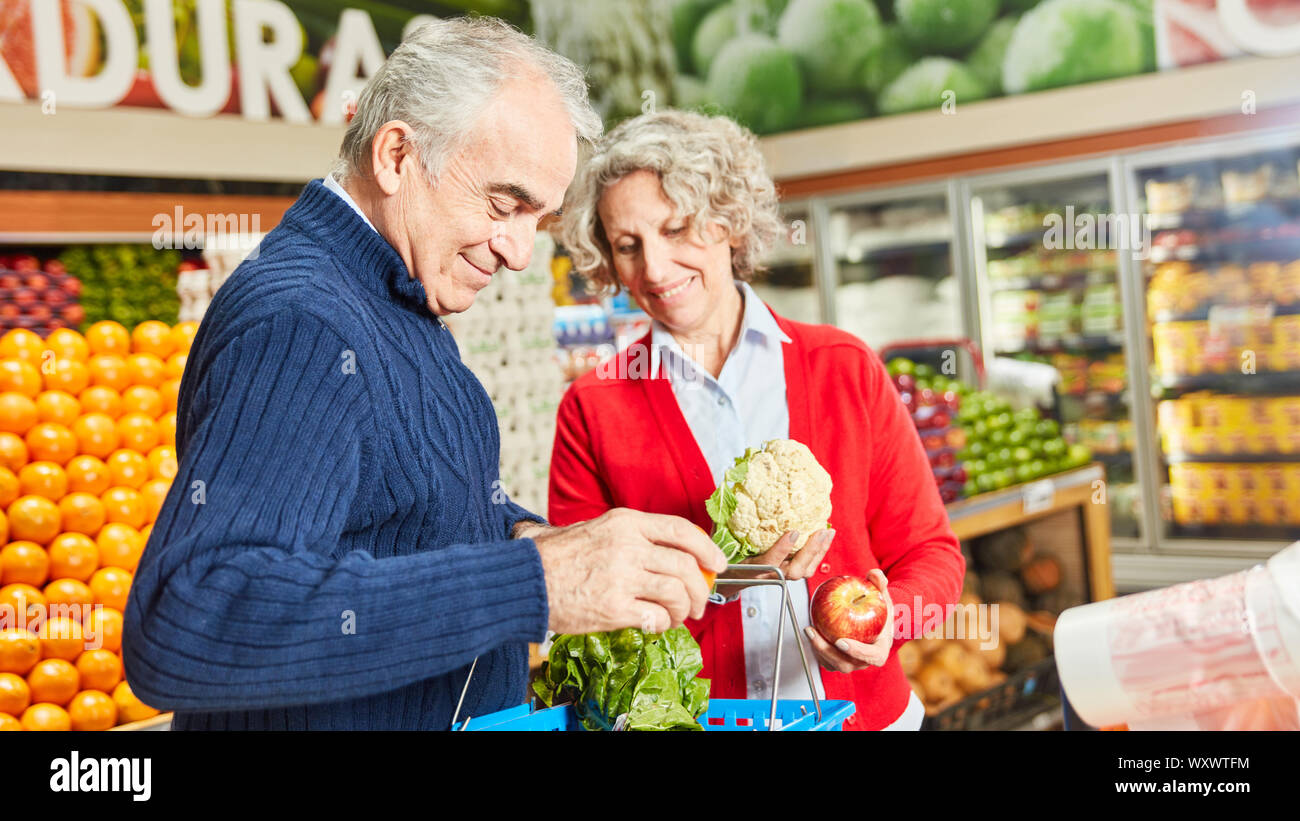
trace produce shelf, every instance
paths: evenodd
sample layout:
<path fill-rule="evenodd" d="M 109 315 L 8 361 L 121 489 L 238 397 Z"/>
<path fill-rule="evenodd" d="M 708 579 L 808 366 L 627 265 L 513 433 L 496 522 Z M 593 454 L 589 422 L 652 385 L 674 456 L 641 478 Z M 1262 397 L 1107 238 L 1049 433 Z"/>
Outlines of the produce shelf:
<path fill-rule="evenodd" d="M 1218 306 L 1209 305 L 1190 312 L 1181 313 L 1162 311 L 1156 312 L 1151 318 L 1152 324 L 1160 324 L 1172 322 L 1197 321 L 1208 321 L 1211 309 Z M 1300 304 L 1288 305 L 1279 305 L 1273 302 L 1273 316 L 1283 316 L 1300 314 Z"/>
<path fill-rule="evenodd" d="M 206 224 L 208 215 L 232 215 L 264 233 L 276 226 L 294 199 L 285 197 L 240 195 L 164 194 L 125 192 L 49 191 L 1 190 L 0 195 L 0 244 L 62 245 L 101 242 L 150 242 L 157 228 L 155 221 L 160 215 L 173 219 L 178 207 L 183 215 L 202 215 Z M 177 226 L 178 233 L 183 233 L 183 226 Z"/>
<path fill-rule="evenodd" d="M 1095 464 L 952 503 L 947 506 L 950 523 L 956 536 L 963 541 L 1039 519 L 1063 511 L 1076 510 L 1080 513 L 1086 559 L 1089 600 L 1094 601 L 1115 596 L 1110 563 L 1110 520 L 1107 505 L 1093 503 L 1096 482 L 1106 480 L 1103 465 Z"/>
<path fill-rule="evenodd" d="M 1057 273 L 1039 273 L 1017 276 L 992 278 L 991 291 L 1019 290 L 1060 290 L 1086 287 L 1090 285 L 1112 284 L 1116 282 L 1116 271 L 1086 270 Z"/>

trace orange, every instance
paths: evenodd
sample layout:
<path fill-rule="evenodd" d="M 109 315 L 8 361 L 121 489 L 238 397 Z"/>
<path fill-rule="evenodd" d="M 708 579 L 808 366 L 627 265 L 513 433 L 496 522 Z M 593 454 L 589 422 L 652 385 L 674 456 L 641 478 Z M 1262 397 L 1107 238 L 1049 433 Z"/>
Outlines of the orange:
<path fill-rule="evenodd" d="M 153 479 L 143 485 L 140 491 L 146 510 L 146 522 L 151 523 L 156 520 L 164 504 L 170 488 L 170 481 L 163 479 Z M 148 539 L 142 533 L 142 542 Z"/>
<path fill-rule="evenodd" d="M 58 507 L 50 500 L 35 495 L 27 495 L 15 500 L 7 510 L 12 539 L 31 541 L 43 545 L 49 544 L 60 532 L 61 524 L 61 515 Z M 54 573 L 55 577 L 63 574 Z"/>
<path fill-rule="evenodd" d="M 114 419 L 105 413 L 91 412 L 80 417 L 72 426 L 72 431 L 78 443 L 79 453 L 87 455 L 103 459 L 117 449 L 120 443 L 120 435 Z"/>
<path fill-rule="evenodd" d="M 113 653 L 120 653 L 124 618 L 121 610 L 113 607 L 106 606 L 93 609 L 87 620 L 85 627 L 86 640 L 97 640 L 102 648 Z"/>
<path fill-rule="evenodd" d="M 9 530 L 7 518 L 4 514 L 0 513 L 0 544 L 8 543 Z"/>
<path fill-rule="evenodd" d="M 24 729 L 19 721 L 15 716 L 6 713 L 0 712 L 0 732 L 9 731 L 21 731 Z"/>
<path fill-rule="evenodd" d="M 31 691 L 29 686 L 23 678 L 13 673 L 0 673 L 0 713 L 11 715 L 21 714 L 31 703 Z"/>
<path fill-rule="evenodd" d="M 41 546 L 29 541 L 13 541 L 0 550 L 0 586 L 18 583 L 36 586 L 43 585 L 48 577 L 49 561 L 47 553 Z"/>
<path fill-rule="evenodd" d="M 63 425 L 52 423 L 39 423 L 26 433 L 25 440 L 28 447 L 31 460 L 50 461 L 63 465 L 78 453 L 78 441 L 73 432 Z"/>
<path fill-rule="evenodd" d="M 51 613 L 61 612 L 56 608 L 62 607 L 65 614 L 70 612 L 67 608 L 75 607 L 85 612 L 83 607 L 94 604 L 94 594 L 84 582 L 71 578 L 61 578 L 50 582 L 43 590 L 44 595 Z"/>
<path fill-rule="evenodd" d="M 174 479 L 178 471 L 178 465 L 176 453 L 174 447 L 165 445 L 160 445 L 149 451 L 147 458 L 148 467 L 152 478 L 170 480 Z"/>
<path fill-rule="evenodd" d="M 0 609 L 11 608 L 8 612 L 12 612 L 19 623 L 12 626 L 24 626 L 25 622 L 19 617 L 19 613 L 28 620 L 44 615 L 47 602 L 42 592 L 33 585 L 22 583 L 12 583 L 0 588 Z"/>
<path fill-rule="evenodd" d="M 122 395 L 122 406 L 123 412 L 128 414 L 137 413 L 155 419 L 164 412 L 163 399 L 158 389 L 153 388 L 146 385 L 132 385 L 125 390 Z"/>
<path fill-rule="evenodd" d="M 7 432 L 0 432 L 0 465 L 13 472 L 18 471 L 28 460 L 28 447 L 23 438 L 15 434 Z"/>
<path fill-rule="evenodd" d="M 165 358 L 175 350 L 176 343 L 172 336 L 172 329 L 165 323 L 155 320 L 148 320 L 137 325 L 131 332 L 132 352 L 137 353 L 151 354 L 160 358 Z"/>
<path fill-rule="evenodd" d="M 99 559 L 101 566 L 118 568 L 133 572 L 142 554 L 145 542 L 137 528 L 123 522 L 110 522 L 101 529 L 96 540 Z"/>
<path fill-rule="evenodd" d="M 39 421 L 37 404 L 27 395 L 12 391 L 6 391 L 0 394 L 0 430 L 20 435 L 24 434 Z"/>
<path fill-rule="evenodd" d="M 98 496 L 85 492 L 75 492 L 64 496 L 58 503 L 62 518 L 62 526 L 65 531 L 83 534 L 92 537 L 97 534 L 106 520 L 105 506 Z"/>
<path fill-rule="evenodd" d="M 117 723 L 117 706 L 109 695 L 94 689 L 88 689 L 76 694 L 69 704 L 67 710 L 70 720 L 71 729 L 75 731 L 87 731 L 108 730 Z"/>
<path fill-rule="evenodd" d="M 40 660 L 41 648 L 39 639 L 32 633 L 25 630 L 8 629 L 0 631 L 0 672 L 14 673 L 21 676 L 27 674 Z"/>
<path fill-rule="evenodd" d="M 95 603 L 120 611 L 124 611 L 127 601 L 129 589 L 132 579 L 132 574 L 126 570 L 119 567 L 104 567 L 97 571 L 88 584 L 95 596 Z"/>
<path fill-rule="evenodd" d="M 57 616 L 46 619 L 41 624 L 36 636 L 41 640 L 42 659 L 59 659 L 70 662 L 75 660 L 86 648 L 82 625 L 80 621 L 66 616 Z"/>
<path fill-rule="evenodd" d="M 90 383 L 91 376 L 87 364 L 81 361 L 72 359 L 55 359 L 52 368 L 48 368 L 42 371 L 44 386 L 47 390 L 60 390 L 74 394 L 78 393 L 86 388 Z"/>
<path fill-rule="evenodd" d="M 23 730 L 32 731 L 70 731 L 71 723 L 68 713 L 60 706 L 48 703 L 37 703 L 30 706 L 21 716 L 20 723 Z"/>
<path fill-rule="evenodd" d="M 112 697 L 118 709 L 118 717 L 120 722 L 125 723 L 144 720 L 159 715 L 159 711 L 145 704 L 136 697 L 126 681 L 122 681 L 113 690 Z"/>
<path fill-rule="evenodd" d="M 108 523 L 124 523 L 136 529 L 143 527 L 147 520 L 147 506 L 144 498 L 139 491 L 133 488 L 120 486 L 111 488 L 101 497 L 105 512 L 105 518 Z"/>
<path fill-rule="evenodd" d="M 158 444 L 158 433 L 154 418 L 142 413 L 126 413 L 118 419 L 116 426 L 120 439 L 120 446 L 142 454 L 147 453 Z"/>
<path fill-rule="evenodd" d="M 21 494 L 26 495 L 34 495 L 56 502 L 66 495 L 68 482 L 66 473 L 61 466 L 53 462 L 39 461 L 29 463 L 19 470 L 18 474 Z"/>
<path fill-rule="evenodd" d="M 84 492 L 98 497 L 112 485 L 112 476 L 107 467 L 100 458 L 90 455 L 83 454 L 75 457 L 66 464 L 65 471 L 68 476 L 70 491 L 76 493 Z"/>
<path fill-rule="evenodd" d="M 101 354 L 110 353 L 124 356 L 130 352 L 131 338 L 125 327 L 116 322 L 105 320 L 93 324 L 85 333 L 85 338 L 91 354 Z"/>
<path fill-rule="evenodd" d="M 102 413 L 114 419 L 121 414 L 122 406 L 120 393 L 112 388 L 101 385 L 95 385 L 87 388 L 78 395 L 84 413 Z"/>
<path fill-rule="evenodd" d="M 87 366 L 89 370 L 92 385 L 103 385 L 112 388 L 120 393 L 132 382 L 125 357 L 115 354 L 96 354 L 90 359 Z"/>
<path fill-rule="evenodd" d="M 157 425 L 161 444 L 169 446 L 174 448 L 176 443 L 176 413 L 173 411 L 164 414 L 158 421 Z"/>
<path fill-rule="evenodd" d="M 0 363 L 0 391 L 14 391 L 34 399 L 39 394 L 43 381 L 40 373 L 34 365 L 28 362 L 15 359 L 2 359 Z"/>
<path fill-rule="evenodd" d="M 95 542 L 88 536 L 82 533 L 66 532 L 58 535 L 50 542 L 48 552 L 50 563 L 51 577 L 57 579 L 69 578 L 84 582 L 88 581 L 99 566 L 99 550 Z"/>
<path fill-rule="evenodd" d="M 191 348 L 193 340 L 198 330 L 199 323 L 194 321 L 183 321 L 172 327 L 171 332 L 175 351 L 188 354 Z"/>
<path fill-rule="evenodd" d="M 27 676 L 27 682 L 32 700 L 38 703 L 45 702 L 62 706 L 67 705 L 80 688 L 80 676 L 75 666 L 69 661 L 62 658 L 46 658 L 38 663 Z"/>
<path fill-rule="evenodd" d="M 152 522 L 143 527 L 140 532 L 141 543 L 146 547 L 150 538 L 153 526 Z"/>
<path fill-rule="evenodd" d="M 160 399 L 164 412 L 175 412 L 178 405 L 179 392 L 181 381 L 178 377 L 164 381 L 158 388 Z"/>
<path fill-rule="evenodd" d="M 92 649 L 84 652 L 78 658 L 75 665 L 80 675 L 81 685 L 87 689 L 98 690 L 108 694 L 122 680 L 123 670 L 121 659 L 112 651 L 105 649 Z"/>
<path fill-rule="evenodd" d="M 56 423 L 69 427 L 73 424 L 82 413 L 81 404 L 72 393 L 61 390 L 46 390 L 40 394 L 35 403 L 39 421 Z"/>
<path fill-rule="evenodd" d="M 42 353 L 46 347 L 44 342 L 39 335 L 30 330 L 24 329 L 14 329 L 4 334 L 0 339 L 0 358 L 11 359 L 17 359 L 39 365 Z"/>
<path fill-rule="evenodd" d="M 115 451 L 104 461 L 112 477 L 114 485 L 139 489 L 149 477 L 149 470 L 146 458 L 137 451 L 123 448 Z"/>
<path fill-rule="evenodd" d="M 176 353 L 167 358 L 166 363 L 166 373 L 168 377 L 174 380 L 179 381 L 183 374 L 188 357 L 186 353 Z"/>
<path fill-rule="evenodd" d="M 149 353 L 134 353 L 126 358 L 126 367 L 130 384 L 145 385 L 157 388 L 168 376 L 167 367 L 163 360 L 157 356 Z"/>
<path fill-rule="evenodd" d="M 72 329 L 61 328 L 52 331 L 45 341 L 45 347 L 54 351 L 58 359 L 69 359 L 84 362 L 90 356 L 90 350 L 85 338 Z"/>
<path fill-rule="evenodd" d="M 7 467 L 0 467 L 0 507 L 7 508 L 20 494 L 20 484 L 16 474 Z"/>

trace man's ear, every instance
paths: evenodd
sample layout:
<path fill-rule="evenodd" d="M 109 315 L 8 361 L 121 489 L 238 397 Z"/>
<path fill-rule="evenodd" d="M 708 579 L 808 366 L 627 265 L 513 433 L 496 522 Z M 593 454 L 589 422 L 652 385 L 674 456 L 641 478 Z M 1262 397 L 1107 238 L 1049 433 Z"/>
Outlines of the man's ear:
<path fill-rule="evenodd" d="M 413 134 L 411 127 L 403 121 L 393 120 L 384 124 L 375 135 L 372 141 L 372 168 L 375 182 L 386 195 L 391 196 L 397 193 L 400 188 L 402 177 L 413 170 L 419 159 L 409 142 Z"/>

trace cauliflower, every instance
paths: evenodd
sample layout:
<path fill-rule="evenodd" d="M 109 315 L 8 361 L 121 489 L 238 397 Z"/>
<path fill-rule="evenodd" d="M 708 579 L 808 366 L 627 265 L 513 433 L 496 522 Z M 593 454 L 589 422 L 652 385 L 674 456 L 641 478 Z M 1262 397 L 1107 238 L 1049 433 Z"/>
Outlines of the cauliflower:
<path fill-rule="evenodd" d="M 721 485 L 705 503 L 714 524 L 713 540 L 733 563 L 767 551 L 788 531 L 798 530 L 800 536 L 794 551 L 801 549 L 814 532 L 826 528 L 831 511 L 831 478 L 806 445 L 792 440 L 771 440 L 760 449 L 749 449 L 727 472 Z"/>

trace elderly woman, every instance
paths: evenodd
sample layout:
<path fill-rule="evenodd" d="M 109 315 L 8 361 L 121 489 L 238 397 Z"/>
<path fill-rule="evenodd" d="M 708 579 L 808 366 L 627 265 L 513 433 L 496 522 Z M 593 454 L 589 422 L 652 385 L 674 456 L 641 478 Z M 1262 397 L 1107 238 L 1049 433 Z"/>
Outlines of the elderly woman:
<path fill-rule="evenodd" d="M 782 696 L 796 699 L 807 695 L 796 640 L 820 662 L 819 695 L 856 702 L 852 729 L 917 729 L 924 714 L 893 652 L 908 637 L 912 611 L 928 604 L 948 605 L 959 597 L 965 567 L 918 437 L 879 359 L 859 339 L 833 328 L 792 322 L 772 312 L 748 285 L 766 248 L 781 232 L 774 185 L 765 171 L 754 136 L 726 118 L 668 111 L 629 119 L 602 139 L 568 191 L 560 231 L 577 269 L 603 287 L 627 290 L 653 320 L 652 331 L 612 363 L 576 381 L 560 405 L 550 476 L 549 517 L 557 525 L 581 521 L 617 507 L 680 515 L 706 528 L 711 524 L 704 504 L 736 457 L 770 439 L 789 438 L 806 444 L 833 478 L 831 527 L 814 535 L 789 533 L 752 563 L 782 565 L 801 624 L 787 632 L 779 683 Z M 769 698 L 780 596 L 772 587 L 749 587 L 733 601 L 715 601 L 700 620 L 687 622 L 701 645 L 715 698 Z M 809 592 L 827 578 L 845 574 L 870 578 L 900 609 L 874 646 L 843 639 L 833 645 L 808 625 Z"/>

